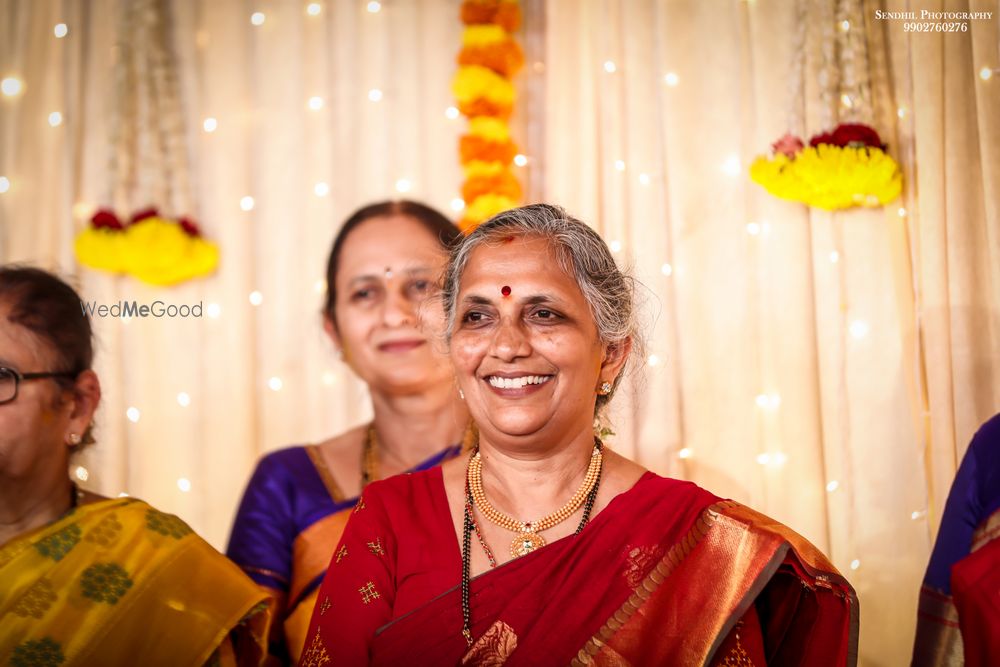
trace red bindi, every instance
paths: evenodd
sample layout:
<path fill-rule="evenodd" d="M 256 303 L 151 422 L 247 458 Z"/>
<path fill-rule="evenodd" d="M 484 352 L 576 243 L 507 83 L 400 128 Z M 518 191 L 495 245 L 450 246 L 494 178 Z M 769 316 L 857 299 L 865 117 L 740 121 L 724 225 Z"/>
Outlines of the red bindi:
<path fill-rule="evenodd" d="M 511 293 L 511 287 L 504 285 L 501 290 L 501 294 L 505 297 L 509 297 Z"/>

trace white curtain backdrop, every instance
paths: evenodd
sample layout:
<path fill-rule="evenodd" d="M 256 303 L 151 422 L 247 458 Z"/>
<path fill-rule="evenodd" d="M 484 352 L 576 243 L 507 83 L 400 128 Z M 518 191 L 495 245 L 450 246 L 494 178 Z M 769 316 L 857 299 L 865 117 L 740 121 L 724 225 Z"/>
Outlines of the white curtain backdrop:
<path fill-rule="evenodd" d="M 747 166 L 788 128 L 788 83 L 796 26 L 803 16 L 834 15 L 834 0 L 524 0 L 526 65 L 516 84 L 521 96 L 512 122 L 529 164 L 520 170 L 530 200 L 556 202 L 595 226 L 644 286 L 650 348 L 612 410 L 613 445 L 659 473 L 687 478 L 775 517 L 813 540 L 855 584 L 861 599 L 861 664 L 904 665 L 911 648 L 919 585 L 951 480 L 973 431 L 1000 406 L 1000 70 L 1000 25 L 997 0 L 865 0 L 864 29 L 870 57 L 876 126 L 906 174 L 904 197 L 884 209 L 827 214 L 775 199 L 748 180 Z M 328 436 L 369 418 L 365 390 L 335 358 L 319 327 L 325 257 L 340 221 L 363 202 L 406 195 L 449 211 L 461 183 L 456 144 L 464 123 L 446 116 L 462 28 L 457 0 L 383 0 L 376 11 L 363 0 L 326 0 L 315 17 L 298 0 L 185 0 L 169 3 L 196 206 L 191 212 L 223 253 L 219 271 L 212 277 L 165 290 L 84 270 L 74 262 L 73 240 L 95 205 L 108 204 L 109 114 L 119 1 L 0 0 L 0 77 L 17 76 L 24 84 L 20 95 L 0 98 L 0 173 L 11 185 L 0 197 L 0 262 L 32 262 L 70 277 L 88 300 L 201 303 L 218 317 L 165 320 L 97 319 L 98 369 L 105 390 L 95 445 L 74 462 L 85 486 L 111 496 L 125 491 L 181 516 L 220 549 L 253 462 L 266 450 Z M 876 21 L 875 10 L 993 12 L 961 33 L 913 34 L 899 21 Z M 823 30 L 811 25 L 804 47 L 806 86 L 795 100 L 810 135 L 825 129 L 818 93 Z"/>

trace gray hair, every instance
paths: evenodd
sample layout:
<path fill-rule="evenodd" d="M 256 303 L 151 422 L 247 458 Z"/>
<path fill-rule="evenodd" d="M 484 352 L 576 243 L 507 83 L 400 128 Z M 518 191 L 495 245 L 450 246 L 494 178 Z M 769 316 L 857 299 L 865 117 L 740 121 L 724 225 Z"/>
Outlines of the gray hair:
<path fill-rule="evenodd" d="M 570 215 L 560 207 L 547 204 L 533 204 L 500 213 L 479 226 L 453 249 L 444 278 L 442 294 L 449 343 L 454 329 L 457 298 L 461 279 L 473 251 L 479 246 L 498 244 L 513 236 L 545 239 L 550 243 L 563 270 L 574 278 L 588 304 L 601 342 L 610 349 L 633 341 L 629 361 L 642 356 L 642 342 L 639 330 L 634 281 L 620 270 L 602 238 L 586 224 Z M 610 400 L 619 384 L 624 371 L 613 380 L 611 394 L 597 396 L 596 411 L 600 411 Z"/>

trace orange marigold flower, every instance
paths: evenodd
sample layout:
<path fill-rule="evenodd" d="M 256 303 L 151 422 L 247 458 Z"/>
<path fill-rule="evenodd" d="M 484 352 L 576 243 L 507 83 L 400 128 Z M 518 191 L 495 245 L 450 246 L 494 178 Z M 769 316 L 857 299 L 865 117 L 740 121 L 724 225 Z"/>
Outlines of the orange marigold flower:
<path fill-rule="evenodd" d="M 522 16 L 521 9 L 516 0 L 467 0 L 461 4 L 461 20 L 465 25 L 490 23 L 499 25 L 509 32 L 514 32 L 520 27 Z"/>
<path fill-rule="evenodd" d="M 497 142 L 485 140 L 480 137 L 472 135 L 465 135 L 460 138 L 460 162 L 465 164 L 475 160 L 486 162 L 500 162 L 506 165 L 512 161 L 518 150 L 513 141 Z"/>
<path fill-rule="evenodd" d="M 485 99 L 476 99 L 468 102 L 459 102 L 458 108 L 462 114 L 468 117 L 479 116 L 488 116 L 506 119 L 511 115 L 512 105 L 508 103 L 495 103 Z"/>
<path fill-rule="evenodd" d="M 512 39 L 499 44 L 484 46 L 464 46 L 458 55 L 458 65 L 480 65 L 509 78 L 515 74 L 523 66 L 524 58 L 522 48 Z"/>
<path fill-rule="evenodd" d="M 471 178 L 462 185 L 462 196 L 465 201 L 474 201 L 483 195 L 493 193 L 514 200 L 520 200 L 522 193 L 520 184 L 514 175 L 507 169 L 495 175 Z"/>

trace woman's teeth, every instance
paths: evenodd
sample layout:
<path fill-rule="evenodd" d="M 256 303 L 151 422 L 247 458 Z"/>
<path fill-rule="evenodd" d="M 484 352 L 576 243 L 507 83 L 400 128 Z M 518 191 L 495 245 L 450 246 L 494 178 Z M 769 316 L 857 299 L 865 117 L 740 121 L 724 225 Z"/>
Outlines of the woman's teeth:
<path fill-rule="evenodd" d="M 542 384 L 551 379 L 551 376 L 524 376 L 516 378 L 505 378 L 494 376 L 489 376 L 488 381 L 490 385 L 496 388 L 507 389 L 514 389 L 521 388 L 529 384 Z"/>

